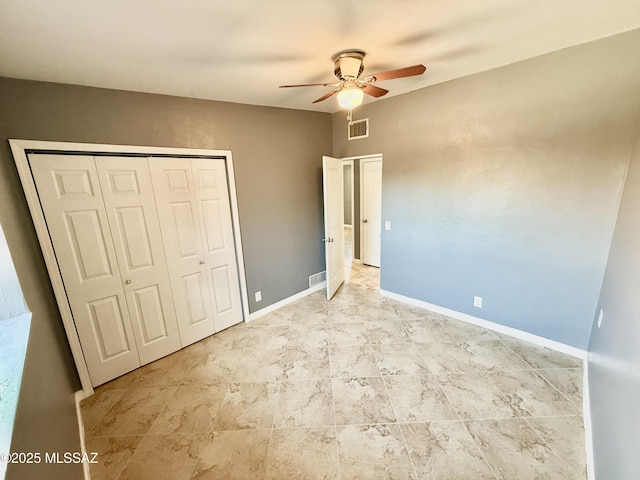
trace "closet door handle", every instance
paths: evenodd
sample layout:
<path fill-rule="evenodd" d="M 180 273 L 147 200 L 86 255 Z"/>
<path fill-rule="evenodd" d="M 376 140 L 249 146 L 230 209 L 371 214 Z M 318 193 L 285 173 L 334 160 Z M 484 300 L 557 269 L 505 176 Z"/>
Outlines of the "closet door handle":
<path fill-rule="evenodd" d="M 367 219 L 363 219 L 362 222 L 364 223 L 368 223 L 368 220 Z"/>
<path fill-rule="evenodd" d="M 131 280 L 126 280 L 125 283 L 127 285 L 131 284 Z"/>
<path fill-rule="evenodd" d="M 199 263 L 200 265 L 204 265 L 205 263 L 204 259 L 203 261 L 202 259 Z"/>

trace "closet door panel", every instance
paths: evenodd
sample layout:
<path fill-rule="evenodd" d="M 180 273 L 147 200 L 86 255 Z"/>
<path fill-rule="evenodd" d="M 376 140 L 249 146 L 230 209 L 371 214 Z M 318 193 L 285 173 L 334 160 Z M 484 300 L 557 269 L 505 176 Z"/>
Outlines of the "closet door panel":
<path fill-rule="evenodd" d="M 93 386 L 99 385 L 140 366 L 134 335 L 108 221 L 93 156 L 29 154 L 29 161 L 64 285 Z"/>
<path fill-rule="evenodd" d="M 95 157 L 96 164 L 116 253 L 124 283 L 124 287 L 141 363 L 145 364 L 169 354 L 181 348 L 181 344 L 171 286 L 168 273 L 147 158 L 131 157 Z"/>
<path fill-rule="evenodd" d="M 191 159 L 192 165 L 196 199 L 201 223 L 203 227 L 203 243 L 205 247 L 205 260 L 209 281 L 213 291 L 211 298 L 216 332 L 225 329 L 242 321 L 242 310 L 236 257 L 225 163 L 224 159 Z"/>
<path fill-rule="evenodd" d="M 190 159 L 153 157 L 148 160 L 151 172 L 169 272 L 173 289 L 178 321 L 183 347 L 213 334 L 215 330 L 210 300 L 210 285 L 207 276 L 201 226 L 196 204 Z"/>

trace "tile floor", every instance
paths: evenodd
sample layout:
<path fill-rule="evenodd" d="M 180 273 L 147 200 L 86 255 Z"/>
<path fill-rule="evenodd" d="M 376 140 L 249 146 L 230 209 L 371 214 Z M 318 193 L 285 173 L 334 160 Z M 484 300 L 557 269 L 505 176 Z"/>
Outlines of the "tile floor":
<path fill-rule="evenodd" d="M 547 479 L 570 480 L 586 478 L 582 415 L 582 368 L 579 360 L 448 318 L 386 299 L 377 294 L 378 270 L 353 263 L 349 281 L 329 304 L 319 292 L 248 324 L 240 324 L 97 388 L 96 393 L 81 404 L 89 451 L 99 452 L 99 464 L 91 465 L 92 480 L 199 479 L 474 479 Z"/>

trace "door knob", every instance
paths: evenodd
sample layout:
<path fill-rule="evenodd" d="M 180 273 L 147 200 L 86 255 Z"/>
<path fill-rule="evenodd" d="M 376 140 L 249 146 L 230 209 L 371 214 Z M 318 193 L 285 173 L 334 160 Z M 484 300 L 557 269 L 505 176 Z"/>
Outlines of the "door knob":
<path fill-rule="evenodd" d="M 368 220 L 367 219 L 363 219 L 362 222 L 364 223 L 368 223 Z"/>
<path fill-rule="evenodd" d="M 205 264 L 206 263 L 202 260 L 198 263 L 201 265 Z"/>
<path fill-rule="evenodd" d="M 128 285 L 131 284 L 131 280 L 126 280 L 125 283 L 126 284 Z"/>

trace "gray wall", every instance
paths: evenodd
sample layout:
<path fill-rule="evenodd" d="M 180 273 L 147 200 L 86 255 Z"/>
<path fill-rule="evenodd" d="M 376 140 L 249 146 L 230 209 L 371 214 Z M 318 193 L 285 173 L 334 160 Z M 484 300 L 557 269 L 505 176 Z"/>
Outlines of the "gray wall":
<path fill-rule="evenodd" d="M 638 53 L 640 31 L 636 31 L 366 105 L 354 111 L 355 118 L 370 118 L 370 138 L 350 142 L 345 138 L 345 112 L 333 114 L 334 157 L 383 153 L 383 219 L 392 221 L 392 231 L 382 231 L 381 288 L 479 317 L 577 347 L 586 349 L 609 248 L 623 179 L 640 107 Z M 484 296 L 484 307 L 480 310 L 472 307 L 473 295 Z M 383 85 L 393 90 L 393 81 Z"/>
<path fill-rule="evenodd" d="M 331 152 L 331 118 L 329 114 L 288 110 L 119 91 L 0 78 L 0 217 L 29 308 L 33 313 L 30 344 L 26 362 L 13 445 L 15 451 L 73 451 L 79 448 L 72 393 L 80 388 L 41 254 L 7 140 L 11 138 L 115 144 L 143 145 L 231 150 L 233 154 L 251 312 L 308 288 L 308 275 L 324 270 L 322 235 L 321 156 Z M 41 465 L 26 467 L 10 467 L 8 478 L 32 478 L 63 479 L 79 478 L 80 469 L 68 466 Z M 253 293 L 262 290 L 263 301 L 255 305 Z"/>
<path fill-rule="evenodd" d="M 638 288 L 640 284 L 640 144 L 637 144 L 630 165 L 602 288 L 599 304 L 604 313 L 601 329 L 594 323 L 589 349 L 589 379 L 596 477 L 600 479 L 625 479 L 640 478 L 640 376 L 640 305 L 638 301 Z M 640 124 L 637 129 L 640 134 Z"/>

